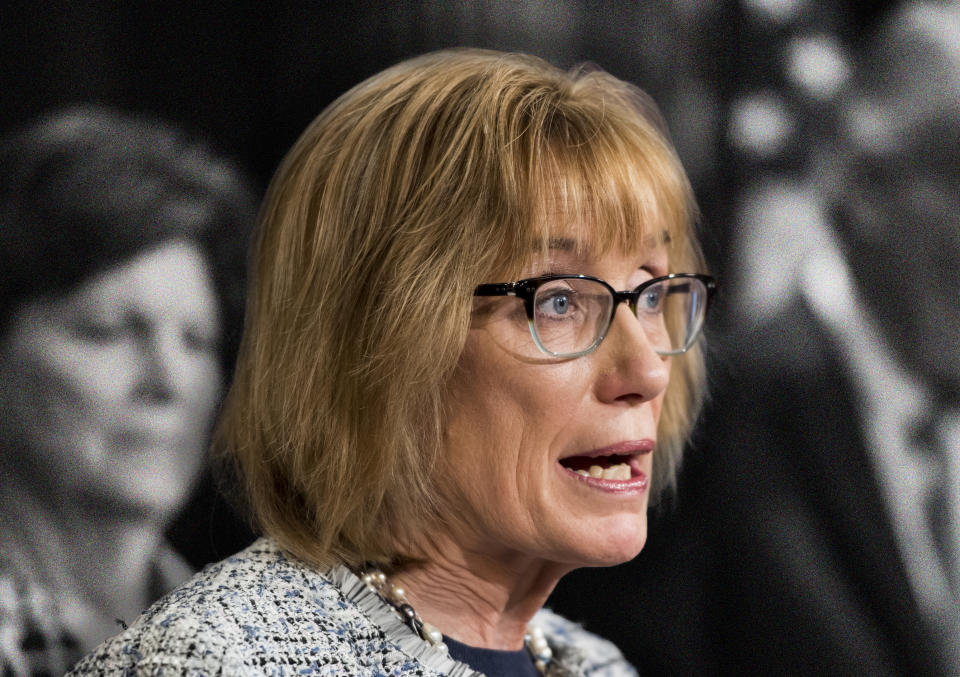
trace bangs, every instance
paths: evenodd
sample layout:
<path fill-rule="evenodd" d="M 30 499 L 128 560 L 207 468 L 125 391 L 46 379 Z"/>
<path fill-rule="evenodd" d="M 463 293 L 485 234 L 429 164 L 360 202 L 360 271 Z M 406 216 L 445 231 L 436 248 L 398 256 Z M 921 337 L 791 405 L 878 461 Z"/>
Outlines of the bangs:
<path fill-rule="evenodd" d="M 655 246 L 666 246 L 672 272 L 698 264 L 690 257 L 692 225 L 697 216 L 691 187 L 676 155 L 660 131 L 624 101 L 600 101 L 595 104 L 603 109 L 600 115 L 591 108 L 571 110 L 568 101 L 562 110 L 548 110 L 546 125 L 534 120 L 528 129 L 542 131 L 526 136 L 526 148 L 517 149 L 528 168 L 528 203 L 518 225 L 521 232 L 507 258 L 520 267 L 531 257 L 545 257 L 558 240 L 571 241 L 576 254 L 602 256 L 613 249 L 635 257 Z"/>

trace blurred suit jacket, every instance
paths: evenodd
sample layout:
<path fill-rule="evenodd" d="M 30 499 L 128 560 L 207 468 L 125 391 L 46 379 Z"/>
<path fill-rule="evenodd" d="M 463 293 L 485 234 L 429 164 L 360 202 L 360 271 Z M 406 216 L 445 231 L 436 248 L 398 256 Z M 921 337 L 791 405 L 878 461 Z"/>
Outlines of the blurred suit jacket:
<path fill-rule="evenodd" d="M 644 675 L 779 674 L 802 675 L 946 675 L 935 644 L 914 601 L 868 457 L 852 390 L 836 347 L 803 301 L 797 301 L 766 325 L 714 347 L 711 401 L 685 462 L 677 495 L 652 522 L 647 546 L 636 560 L 611 570 L 580 570 L 563 581 L 550 602 L 559 610 L 613 640 Z"/>

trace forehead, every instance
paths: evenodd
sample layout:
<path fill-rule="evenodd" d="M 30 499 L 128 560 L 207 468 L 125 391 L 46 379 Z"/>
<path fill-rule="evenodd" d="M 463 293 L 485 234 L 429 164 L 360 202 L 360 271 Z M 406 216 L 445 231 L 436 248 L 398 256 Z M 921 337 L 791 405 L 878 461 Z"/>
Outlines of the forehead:
<path fill-rule="evenodd" d="M 583 151 L 584 158 L 571 153 L 558 159 L 554 170 L 541 176 L 534 186 L 531 233 L 544 247 L 552 241 L 570 239 L 597 254 L 614 249 L 633 254 L 674 240 L 688 228 L 695 209 L 691 190 L 679 161 L 664 142 L 641 148 L 626 148 L 606 158 L 600 150 L 594 153 Z"/>
<path fill-rule="evenodd" d="M 625 247 L 617 241 L 606 242 L 604 246 L 597 246 L 588 233 L 580 233 L 551 237 L 547 240 L 545 249 L 541 247 L 534 248 L 533 258 L 552 258 L 559 256 L 581 260 L 595 260 L 612 253 L 647 258 L 654 256 L 666 259 L 671 238 L 668 231 L 662 229 L 660 232 L 638 233 L 635 246 Z"/>
<path fill-rule="evenodd" d="M 671 218 L 670 205 L 646 204 L 598 204 L 588 200 L 578 205 L 573 213 L 552 207 L 547 209 L 532 230 L 527 253 L 536 256 L 547 256 L 559 254 L 571 255 L 580 258 L 597 258 L 613 252 L 631 256 L 644 256 L 656 250 L 668 251 L 676 239 L 675 234 L 682 234 L 686 225 L 677 223 Z"/>
<path fill-rule="evenodd" d="M 696 208 L 691 189 L 681 165 L 666 140 L 648 132 L 619 135 L 608 128 L 579 145 L 553 144 L 541 156 L 523 194 L 514 196 L 512 203 L 521 206 L 513 215 L 512 224 L 497 235 L 504 249 L 505 274 L 518 273 L 530 263 L 531 257 L 548 257 L 562 245 L 575 253 L 596 258 L 612 252 L 635 258 L 661 245 L 677 265 L 687 265 L 685 253 L 692 241 L 692 223 L 696 216 Z"/>
<path fill-rule="evenodd" d="M 218 323 L 218 305 L 213 283 L 205 258 L 197 246 L 189 242 L 177 240 L 147 250 L 127 261 L 95 276 L 64 296 L 42 303 L 54 314 L 92 313 L 115 312 L 148 314 L 164 320 L 187 316 L 206 323 Z"/>
<path fill-rule="evenodd" d="M 547 242 L 547 248 L 551 251 L 565 252 L 588 255 L 596 253 L 604 253 L 601 249 L 594 246 L 588 233 L 578 233 L 567 236 L 554 236 L 549 238 Z M 671 236 L 668 230 L 662 230 L 658 232 L 646 233 L 637 233 L 637 250 L 643 252 L 665 248 L 671 241 Z"/>

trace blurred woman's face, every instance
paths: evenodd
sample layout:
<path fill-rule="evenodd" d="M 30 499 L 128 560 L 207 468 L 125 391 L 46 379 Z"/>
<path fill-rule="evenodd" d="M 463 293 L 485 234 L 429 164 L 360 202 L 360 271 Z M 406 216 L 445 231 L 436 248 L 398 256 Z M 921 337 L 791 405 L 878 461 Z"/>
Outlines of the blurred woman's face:
<path fill-rule="evenodd" d="M 607 336 L 594 352 L 574 359 L 557 359 L 511 348 L 521 339 L 532 343 L 521 302 L 514 297 L 477 298 L 469 336 L 454 377 L 446 435 L 447 485 L 453 489 L 455 540 L 464 547 L 512 561 L 518 556 L 571 566 L 609 565 L 627 561 L 640 551 L 646 539 L 648 490 L 664 393 L 669 377 L 669 359 L 654 353 L 639 322 L 625 304 L 619 306 Z M 600 258 L 576 254 L 573 248 L 560 246 L 544 261 L 533 262 L 521 277 L 549 274 L 589 274 L 606 280 L 617 289 L 631 289 L 648 279 L 668 273 L 666 251 L 657 245 L 638 257 L 615 252 Z M 577 470 L 591 472 L 591 465 L 606 474 L 588 478 Z"/>
<path fill-rule="evenodd" d="M 54 499 L 101 510 L 136 512 L 161 517 L 180 507 L 204 462 L 204 448 L 222 382 L 217 348 L 221 329 L 217 301 L 205 259 L 196 245 L 183 241 L 171 241 L 145 251 L 117 267 L 96 276 L 64 296 L 29 302 L 14 315 L 0 346 L 0 404 L 4 442 L 17 474 Z"/>

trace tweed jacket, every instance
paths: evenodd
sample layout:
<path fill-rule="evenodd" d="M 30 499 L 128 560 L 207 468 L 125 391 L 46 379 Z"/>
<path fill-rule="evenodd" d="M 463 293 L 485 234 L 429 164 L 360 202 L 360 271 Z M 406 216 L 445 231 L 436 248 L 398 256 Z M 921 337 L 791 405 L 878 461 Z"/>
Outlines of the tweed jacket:
<path fill-rule="evenodd" d="M 112 675 L 370 675 L 467 676 L 480 674 L 425 642 L 401 620 L 399 614 L 346 568 L 339 565 L 323 573 L 284 555 L 271 539 L 262 538 L 240 553 L 207 568 L 155 604 L 127 629 L 105 643 L 75 666 L 70 676 Z M 637 674 L 615 646 L 545 609 L 534 620 L 543 628 L 555 655 L 547 675 L 583 675 L 610 677 Z"/>

